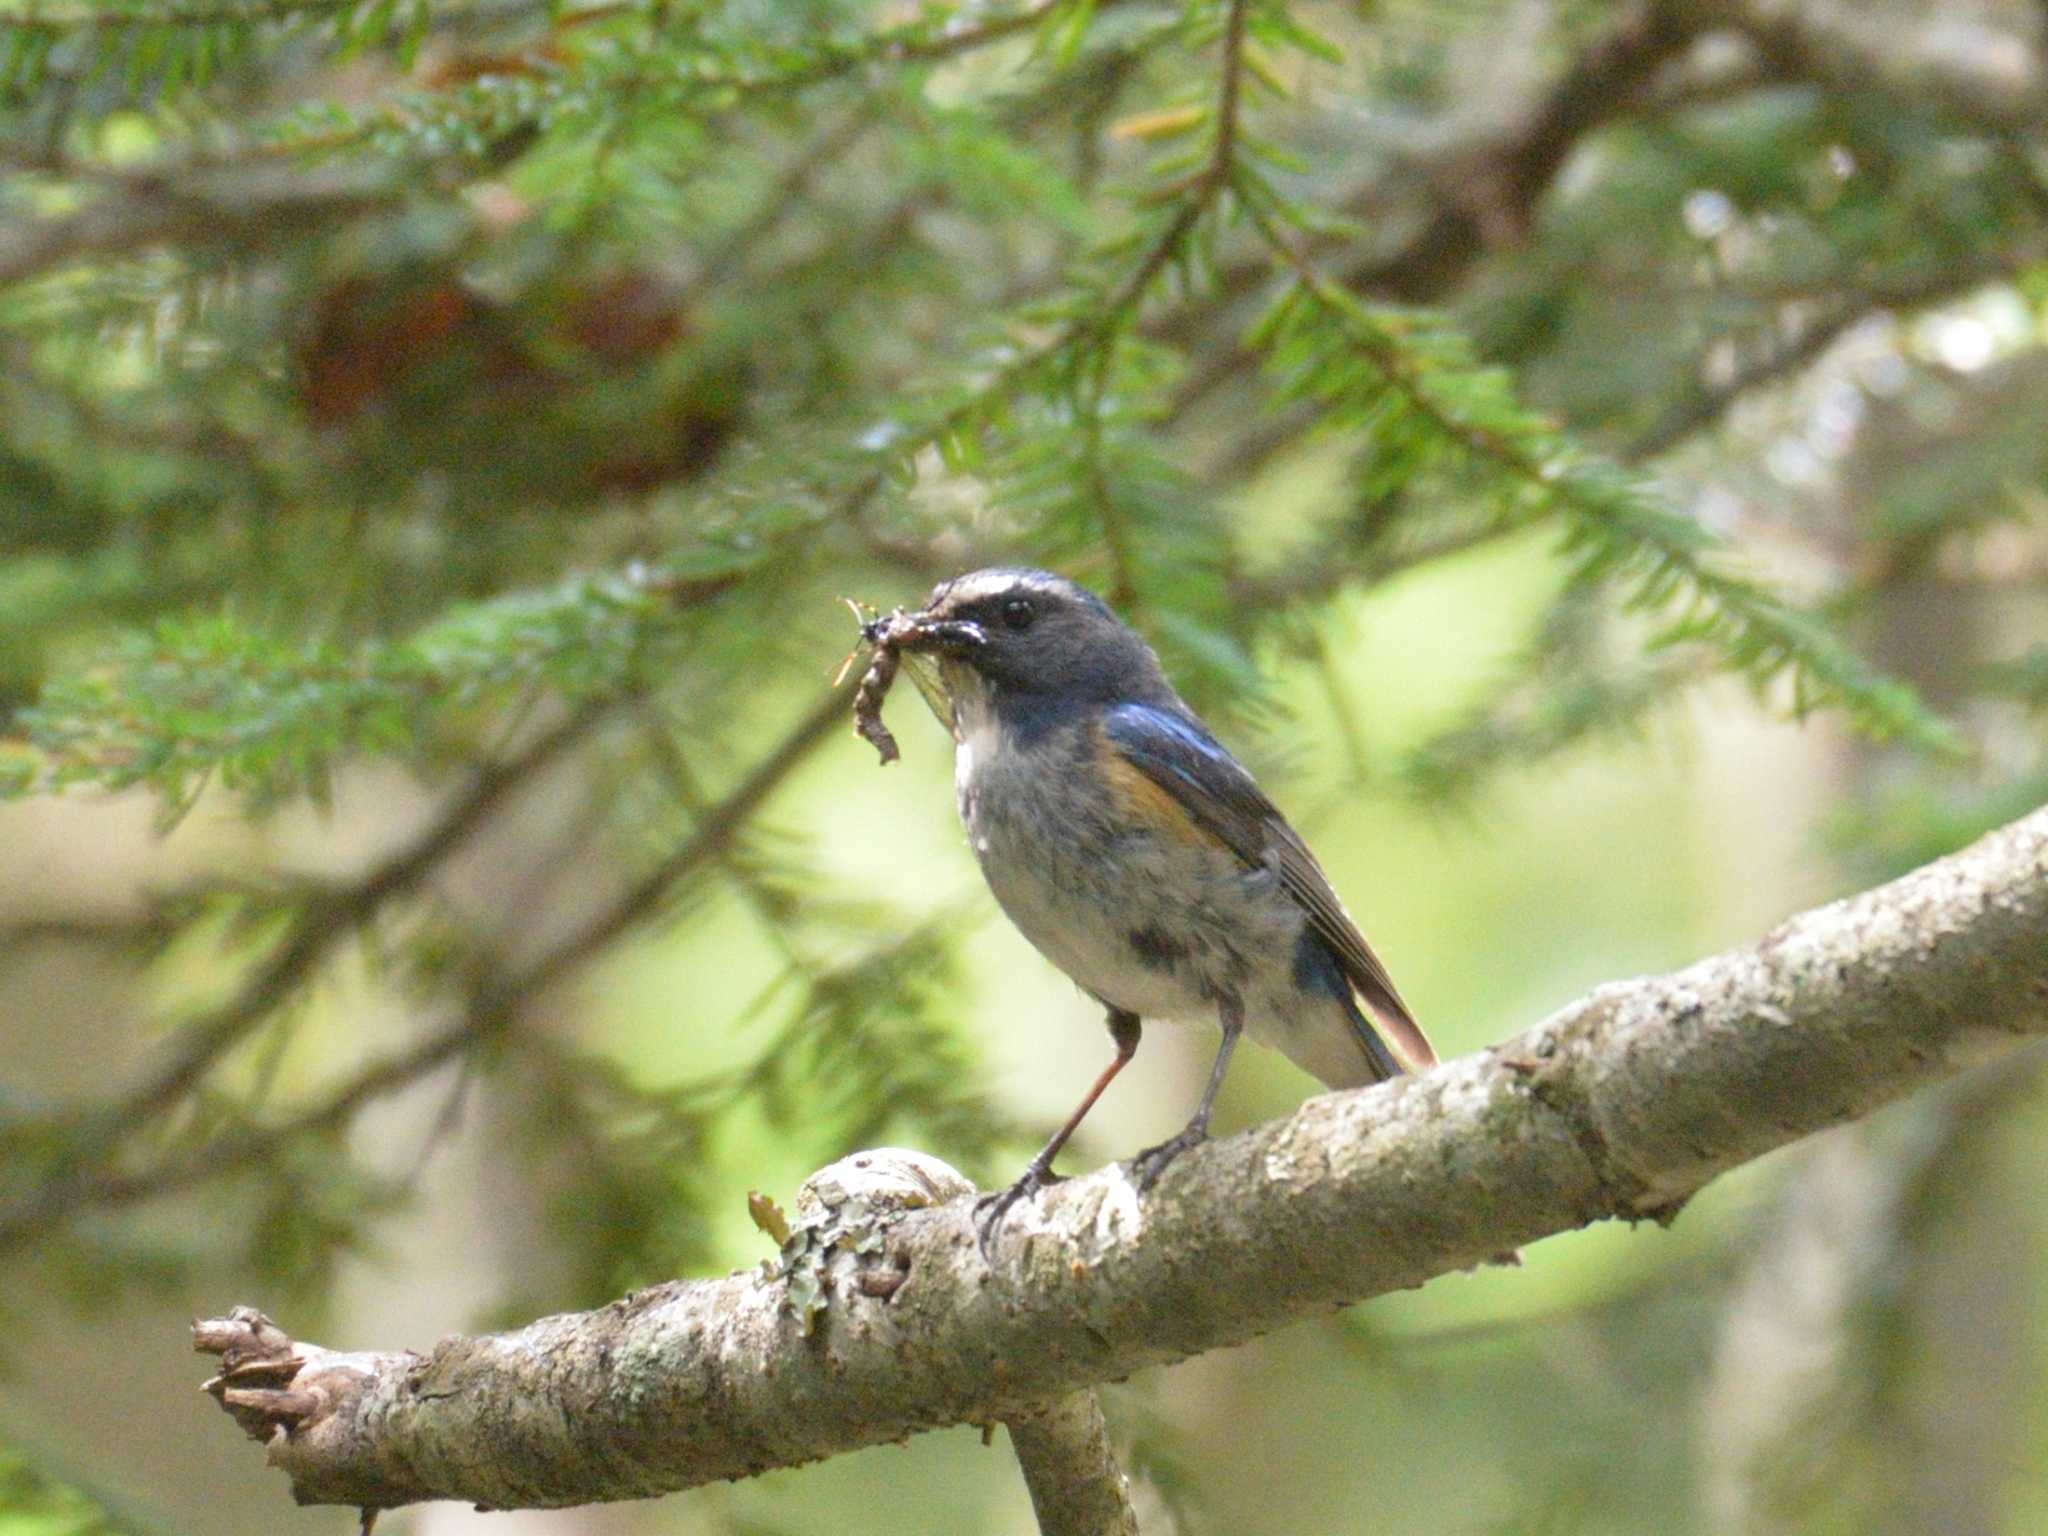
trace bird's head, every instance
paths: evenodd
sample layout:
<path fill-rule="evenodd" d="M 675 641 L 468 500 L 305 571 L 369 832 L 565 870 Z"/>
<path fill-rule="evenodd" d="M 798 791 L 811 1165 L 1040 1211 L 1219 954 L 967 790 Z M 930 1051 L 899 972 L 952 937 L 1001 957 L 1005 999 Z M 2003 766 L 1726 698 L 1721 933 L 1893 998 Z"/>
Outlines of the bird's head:
<path fill-rule="evenodd" d="M 936 656 L 944 684 L 956 704 L 981 695 L 1000 708 L 1007 703 L 1040 705 L 1058 700 L 1103 703 L 1171 694 L 1152 649 L 1094 593 L 1055 573 L 1027 567 L 993 567 L 964 575 L 938 585 L 900 633 L 899 649 Z"/>

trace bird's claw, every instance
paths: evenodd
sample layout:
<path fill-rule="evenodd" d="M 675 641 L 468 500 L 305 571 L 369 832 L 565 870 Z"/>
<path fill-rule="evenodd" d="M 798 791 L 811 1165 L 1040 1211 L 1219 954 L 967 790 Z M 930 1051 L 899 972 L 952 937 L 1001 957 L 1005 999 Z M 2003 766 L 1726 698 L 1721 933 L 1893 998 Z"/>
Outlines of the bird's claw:
<path fill-rule="evenodd" d="M 1140 1193 L 1147 1193 L 1170 1163 L 1183 1153 L 1207 1140 L 1206 1129 L 1189 1127 L 1166 1141 L 1140 1152 L 1132 1159 L 1133 1182 Z"/>
<path fill-rule="evenodd" d="M 1045 1188 L 1062 1181 L 1062 1176 L 1033 1163 L 1016 1182 L 1004 1189 L 981 1196 L 976 1203 L 975 1214 L 978 1247 L 985 1262 L 993 1262 L 993 1244 L 1004 1218 L 1011 1207 L 1021 1201 L 1033 1197 Z"/>

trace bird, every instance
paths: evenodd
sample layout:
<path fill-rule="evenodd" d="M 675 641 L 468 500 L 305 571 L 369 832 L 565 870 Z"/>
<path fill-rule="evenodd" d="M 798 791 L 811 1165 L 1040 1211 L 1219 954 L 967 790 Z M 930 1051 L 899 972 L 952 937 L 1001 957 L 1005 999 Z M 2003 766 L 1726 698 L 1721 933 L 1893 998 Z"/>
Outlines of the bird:
<path fill-rule="evenodd" d="M 1241 1034 L 1275 1048 L 1330 1088 L 1363 1086 L 1436 1063 L 1434 1049 L 1308 847 L 1254 780 L 1172 687 L 1153 649 L 1095 593 L 1047 569 L 999 565 L 944 581 L 890 629 L 897 651 L 932 659 L 954 739 L 956 804 L 971 847 L 998 905 L 1024 937 L 1104 1009 L 1114 1057 L 1014 1185 L 983 1198 L 977 1215 L 984 1251 L 1010 1208 L 1055 1181 L 1054 1160 L 1101 1095 L 1137 1053 L 1144 1020 L 1217 1021 L 1222 1037 L 1198 1105 L 1182 1132 L 1136 1155 L 1133 1181 L 1146 1192 L 1177 1155 L 1206 1139 L 1214 1102 Z"/>

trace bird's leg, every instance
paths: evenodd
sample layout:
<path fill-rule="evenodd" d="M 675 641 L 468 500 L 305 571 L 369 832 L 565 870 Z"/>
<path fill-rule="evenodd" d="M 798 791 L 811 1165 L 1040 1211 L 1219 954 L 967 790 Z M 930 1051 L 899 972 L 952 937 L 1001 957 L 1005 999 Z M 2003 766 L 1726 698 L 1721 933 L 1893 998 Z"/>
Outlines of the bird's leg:
<path fill-rule="evenodd" d="M 1214 1103 L 1225 1077 L 1232 1054 L 1243 1027 L 1243 1008 L 1237 998 L 1225 997 L 1219 1007 L 1222 1038 L 1208 1082 L 1194 1115 L 1182 1131 L 1160 1144 L 1139 1153 L 1134 1160 L 1135 1182 L 1140 1191 L 1148 1190 L 1169 1164 L 1183 1152 L 1207 1139 L 1209 1122 Z"/>
<path fill-rule="evenodd" d="M 1060 1177 L 1052 1172 L 1053 1161 L 1104 1091 L 1135 1054 L 1142 1035 L 1142 1024 L 1137 1014 L 1111 1008 L 1107 1018 L 1107 1025 L 1116 1054 L 1067 1120 L 1026 1167 L 1021 1177 L 1006 1189 L 983 1196 L 977 1204 L 977 1224 L 980 1244 L 985 1256 L 1007 1210 L 1018 1201 L 1030 1197 Z"/>

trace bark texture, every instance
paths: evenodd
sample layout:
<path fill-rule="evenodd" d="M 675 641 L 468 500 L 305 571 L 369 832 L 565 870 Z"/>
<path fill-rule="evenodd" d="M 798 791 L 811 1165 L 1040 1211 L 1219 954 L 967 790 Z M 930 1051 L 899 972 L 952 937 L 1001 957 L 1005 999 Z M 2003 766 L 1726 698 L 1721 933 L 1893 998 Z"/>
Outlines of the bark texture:
<path fill-rule="evenodd" d="M 1094 1392 L 1084 1390 L 1009 1419 L 1007 1427 L 1027 1485 L 1041 1536 L 1139 1536 L 1139 1526 L 1128 1483 L 1110 1448 L 1107 1427 Z"/>
<path fill-rule="evenodd" d="M 1512 1041 L 1413 1078 L 1310 1100 L 1293 1115 L 1186 1153 L 1141 1197 L 1120 1165 L 1066 1183 L 1011 1211 L 991 1267 L 975 1243 L 971 1204 L 928 1173 L 903 1173 L 904 1199 L 845 1198 L 810 1211 L 778 1270 L 656 1286 L 589 1313 L 552 1317 L 507 1334 L 446 1338 L 426 1353 L 340 1354 L 296 1344 L 249 1309 L 195 1328 L 199 1348 L 224 1355 L 215 1393 L 259 1437 L 301 1501 L 377 1508 L 445 1497 L 507 1509 L 640 1497 L 787 1466 L 961 1422 L 1018 1421 L 1090 1385 L 1245 1339 L 1333 1306 L 1419 1283 L 1553 1233 L 1609 1217 L 1665 1219 L 1715 1174 L 2048 1031 L 2048 809 L 1887 886 L 1793 918 L 1757 943 L 1668 975 L 1605 986 Z"/>

